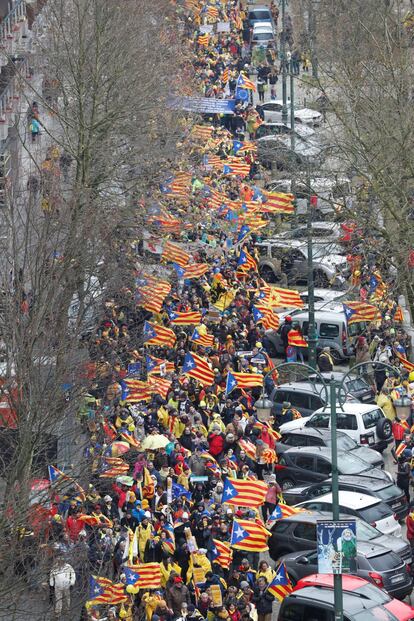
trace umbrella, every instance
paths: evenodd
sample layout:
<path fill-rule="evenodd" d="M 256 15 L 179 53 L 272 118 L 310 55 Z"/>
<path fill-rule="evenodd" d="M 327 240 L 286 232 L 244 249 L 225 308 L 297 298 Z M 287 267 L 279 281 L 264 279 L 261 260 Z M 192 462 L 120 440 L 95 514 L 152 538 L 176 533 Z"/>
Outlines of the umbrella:
<path fill-rule="evenodd" d="M 117 477 L 116 482 L 122 485 L 131 486 L 132 486 L 134 482 L 133 477 L 127 475 L 124 475 Z"/>
<path fill-rule="evenodd" d="M 155 450 L 161 448 L 165 448 L 169 444 L 170 440 L 166 436 L 159 434 L 153 434 L 155 435 L 150 435 L 145 438 L 142 444 L 142 449 L 147 450 Z"/>
<path fill-rule="evenodd" d="M 105 455 L 110 456 L 117 457 L 122 455 L 126 453 L 130 450 L 130 446 L 128 442 L 120 441 L 114 441 L 116 442 L 112 442 L 110 446 L 105 450 Z"/>

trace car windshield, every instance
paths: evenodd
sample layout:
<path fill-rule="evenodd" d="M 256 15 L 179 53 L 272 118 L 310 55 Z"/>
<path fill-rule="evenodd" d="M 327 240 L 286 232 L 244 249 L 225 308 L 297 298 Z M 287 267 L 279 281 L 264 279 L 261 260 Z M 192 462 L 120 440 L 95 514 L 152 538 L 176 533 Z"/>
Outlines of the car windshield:
<path fill-rule="evenodd" d="M 353 592 L 358 594 L 367 599 L 373 600 L 378 604 L 383 604 L 391 600 L 389 594 L 382 590 L 371 584 L 366 584 L 366 585 L 356 588 Z"/>
<path fill-rule="evenodd" d="M 362 519 L 369 523 L 377 522 L 380 520 L 388 518 L 393 515 L 391 510 L 389 506 L 382 502 L 378 502 L 378 503 L 365 508 L 359 509 L 358 512 Z"/>
<path fill-rule="evenodd" d="M 379 490 L 376 490 L 376 494 L 380 499 L 385 501 L 398 497 L 402 495 L 402 492 L 396 485 L 392 484 Z"/>
<path fill-rule="evenodd" d="M 273 34 L 271 32 L 257 33 L 258 32 L 254 33 L 253 38 L 255 40 L 266 40 L 271 39 L 273 38 Z"/>
<path fill-rule="evenodd" d="M 349 454 L 343 453 L 338 456 L 338 469 L 341 474 L 357 474 L 363 472 L 367 470 L 372 469 L 371 465 L 355 456 L 354 454 Z"/>
<path fill-rule="evenodd" d="M 351 392 L 355 392 L 369 389 L 369 387 L 365 381 L 361 378 L 356 378 L 354 379 L 350 379 L 350 380 L 346 382 L 346 386 L 347 390 Z"/>
<path fill-rule="evenodd" d="M 250 11 L 249 14 L 249 18 L 250 20 L 259 21 L 270 21 L 270 16 L 269 11 L 268 11 L 262 10 L 264 11 Z"/>
<path fill-rule="evenodd" d="M 367 523 L 362 520 L 357 520 L 357 539 L 364 541 L 370 541 L 379 537 L 383 534 L 370 524 Z"/>
<path fill-rule="evenodd" d="M 377 556 L 368 558 L 368 562 L 374 570 L 383 572 L 391 570 L 401 566 L 403 562 L 401 558 L 396 554 L 390 551 Z"/>
<path fill-rule="evenodd" d="M 357 443 L 348 436 L 344 434 L 345 435 L 338 435 L 337 440 L 337 449 L 340 451 L 351 451 L 358 447 Z M 331 440 L 330 438 L 326 440 L 326 445 L 330 447 L 331 445 Z"/>

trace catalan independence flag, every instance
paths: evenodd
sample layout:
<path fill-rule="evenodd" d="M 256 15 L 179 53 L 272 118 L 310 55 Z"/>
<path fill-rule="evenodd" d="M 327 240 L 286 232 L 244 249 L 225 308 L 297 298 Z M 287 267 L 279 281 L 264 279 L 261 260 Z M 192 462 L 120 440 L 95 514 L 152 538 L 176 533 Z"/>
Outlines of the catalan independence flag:
<path fill-rule="evenodd" d="M 169 328 L 151 322 L 145 321 L 143 331 L 144 342 L 148 345 L 163 345 L 169 347 L 173 347 L 176 341 L 176 336 L 174 332 Z"/>
<path fill-rule="evenodd" d="M 294 197 L 292 194 L 288 194 L 277 192 L 269 192 L 262 190 L 263 195 L 264 199 L 263 203 L 261 207 L 262 212 L 267 213 L 283 213 L 290 214 L 294 212 L 294 205 L 293 203 Z"/>
<path fill-rule="evenodd" d="M 196 379 L 205 386 L 211 386 L 214 382 L 214 374 L 209 365 L 207 360 L 196 354 L 187 352 L 182 369 L 182 373 Z"/>
<path fill-rule="evenodd" d="M 82 501 L 86 500 L 85 490 L 81 487 L 77 481 L 60 470 L 54 466 L 48 466 L 49 480 L 51 485 L 56 485 L 62 483 L 66 481 L 69 485 L 73 485 L 78 491 L 79 497 Z"/>
<path fill-rule="evenodd" d="M 395 450 L 395 455 L 398 459 L 401 456 L 408 447 L 407 446 L 404 442 L 401 442 Z"/>
<path fill-rule="evenodd" d="M 233 555 L 230 545 L 228 542 L 213 539 L 212 559 L 213 563 L 217 563 L 219 565 L 224 569 L 229 569 L 232 561 Z"/>
<path fill-rule="evenodd" d="M 151 392 L 147 383 L 140 380 L 135 379 L 131 378 L 126 378 L 120 382 L 122 389 L 121 400 L 127 403 L 137 403 L 141 401 L 148 401 L 151 397 Z"/>
<path fill-rule="evenodd" d="M 398 323 L 402 323 L 404 321 L 403 312 L 401 306 L 397 306 L 393 318 L 394 321 Z"/>
<path fill-rule="evenodd" d="M 294 329 L 291 329 L 288 334 L 288 346 L 308 348 L 308 344 L 307 342 L 299 331 Z"/>
<path fill-rule="evenodd" d="M 394 350 L 394 353 L 403 367 L 405 369 L 410 372 L 414 370 L 414 363 L 411 362 L 401 354 L 398 352 Z"/>
<path fill-rule="evenodd" d="M 260 506 L 264 503 L 268 487 L 264 481 L 254 480 L 256 481 L 233 479 L 225 479 L 224 484 L 222 498 L 222 503 L 224 503 L 246 507 L 253 506 Z"/>
<path fill-rule="evenodd" d="M 124 566 L 124 572 L 126 579 L 126 584 L 134 587 L 135 588 L 139 587 L 141 589 L 156 589 L 161 587 L 161 572 L 159 563 L 144 563 L 138 565 Z"/>
<path fill-rule="evenodd" d="M 221 77 L 221 81 L 225 84 L 229 81 L 229 68 L 225 68 L 223 72 Z"/>
<path fill-rule="evenodd" d="M 254 444 L 250 441 L 244 438 L 239 438 L 238 443 L 240 447 L 246 454 L 250 459 L 255 460 L 256 460 L 256 448 Z"/>
<path fill-rule="evenodd" d="M 284 563 L 281 563 L 277 571 L 275 576 L 272 581 L 269 585 L 267 590 L 280 602 L 293 591 L 293 587 L 288 574 Z"/>
<path fill-rule="evenodd" d="M 234 519 L 230 543 L 233 548 L 243 550 L 254 552 L 261 552 L 269 550 L 267 544 L 268 538 L 271 534 L 265 527 L 262 522 L 258 519 L 254 522 L 247 520 L 242 520 Z"/>
<path fill-rule="evenodd" d="M 254 83 L 244 74 L 241 72 L 239 75 L 237 82 L 237 87 L 242 89 L 246 89 L 256 91 L 256 87 Z"/>
<path fill-rule="evenodd" d="M 174 362 L 155 357 L 154 356 L 146 355 L 146 366 L 148 375 L 160 375 L 162 376 L 168 373 L 175 373 L 175 366 Z"/>
<path fill-rule="evenodd" d="M 194 279 L 199 278 L 205 274 L 210 269 L 210 265 L 206 263 L 201 263 L 199 264 L 192 264 L 186 267 L 183 277 L 185 279 Z"/>
<path fill-rule="evenodd" d="M 206 141 L 210 139 L 212 136 L 214 129 L 214 127 L 210 126 L 198 125 L 194 125 L 191 132 L 192 136 Z"/>
<path fill-rule="evenodd" d="M 256 387 L 261 387 L 263 384 L 263 375 L 259 373 L 240 373 L 232 371 L 232 372 L 229 371 L 227 375 L 226 388 L 226 395 L 230 394 L 234 389 L 242 389 Z"/>
<path fill-rule="evenodd" d="M 106 578 L 95 576 L 91 576 L 89 586 L 89 598 L 88 603 L 89 605 L 108 604 L 117 605 L 126 602 L 128 598 L 124 590 L 124 585 L 121 583 L 114 583 L 110 580 Z"/>
<path fill-rule="evenodd" d="M 160 258 L 167 262 L 171 262 L 176 263 L 182 267 L 186 267 L 190 259 L 190 255 L 181 248 L 180 246 L 169 241 L 167 241 L 164 245 L 162 253 Z"/>
<path fill-rule="evenodd" d="M 100 475 L 100 478 L 115 478 L 121 475 L 127 474 L 129 470 L 129 465 L 120 458 L 116 457 L 104 457 L 103 471 Z"/>
<path fill-rule="evenodd" d="M 198 37 L 198 44 L 201 46 L 207 47 L 209 42 L 209 37 L 208 33 L 204 33 L 206 34 L 200 34 Z"/>
<path fill-rule="evenodd" d="M 380 313 L 377 307 L 371 304 L 366 303 L 361 301 L 349 301 L 343 303 L 343 307 L 346 319 L 348 325 L 361 321 L 370 322 L 380 319 Z"/>
<path fill-rule="evenodd" d="M 275 508 L 268 518 L 267 521 L 268 524 L 272 524 L 274 522 L 296 514 L 303 512 L 303 509 L 298 508 L 294 507 L 281 503 L 279 503 Z"/>
<path fill-rule="evenodd" d="M 191 337 L 191 341 L 202 347 L 209 348 L 213 347 L 214 343 L 214 337 L 213 335 L 205 334 L 200 333 L 197 329 L 196 327 Z"/>
<path fill-rule="evenodd" d="M 277 330 L 279 327 L 279 317 L 269 308 L 265 306 L 261 306 L 257 305 L 252 307 L 252 313 L 255 323 L 262 323 L 265 329 L 270 329 Z"/>
<path fill-rule="evenodd" d="M 179 312 L 171 311 L 170 310 L 169 315 L 170 322 L 176 325 L 196 325 L 200 324 L 202 318 L 202 314 L 198 311 Z"/>
<path fill-rule="evenodd" d="M 156 394 L 160 395 L 165 400 L 171 388 L 172 381 L 165 379 L 161 377 L 156 377 L 150 376 L 148 379 L 148 386 L 149 384 L 151 394 Z"/>
<path fill-rule="evenodd" d="M 273 306 L 271 307 L 300 308 L 304 307 L 304 303 L 297 290 L 293 290 L 276 287 L 262 287 L 258 297 L 264 304 Z"/>
<path fill-rule="evenodd" d="M 257 272 L 257 264 L 254 258 L 249 254 L 247 250 L 241 250 L 238 261 L 238 268 L 243 271 L 248 271 L 252 269 Z"/>

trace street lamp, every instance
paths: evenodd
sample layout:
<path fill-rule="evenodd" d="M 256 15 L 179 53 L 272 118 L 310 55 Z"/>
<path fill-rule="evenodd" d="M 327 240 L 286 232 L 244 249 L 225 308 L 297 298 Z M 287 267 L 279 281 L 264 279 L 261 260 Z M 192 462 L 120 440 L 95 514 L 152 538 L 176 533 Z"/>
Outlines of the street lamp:
<path fill-rule="evenodd" d="M 286 37 L 285 28 L 286 4 L 287 0 L 280 0 L 281 4 L 282 16 L 281 48 L 282 72 L 282 102 L 283 100 L 282 109 L 282 122 L 286 123 L 288 118 L 287 103 L 287 75 L 286 52 Z"/>

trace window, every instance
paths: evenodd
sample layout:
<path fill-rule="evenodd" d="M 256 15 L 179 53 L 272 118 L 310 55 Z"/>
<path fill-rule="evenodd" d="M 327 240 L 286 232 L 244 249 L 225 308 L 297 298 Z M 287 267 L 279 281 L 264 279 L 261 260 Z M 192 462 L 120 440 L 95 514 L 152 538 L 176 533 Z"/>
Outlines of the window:
<path fill-rule="evenodd" d="M 308 394 L 304 394 L 297 392 L 287 392 L 287 401 L 288 401 L 295 407 L 300 408 L 304 408 L 309 409 L 309 396 Z"/>
<path fill-rule="evenodd" d="M 323 439 L 319 437 L 309 436 L 308 437 L 308 441 L 307 446 L 325 446 L 325 443 Z"/>
<path fill-rule="evenodd" d="M 263 105 L 263 109 L 266 111 L 270 111 L 272 112 L 279 111 L 280 108 L 278 104 L 271 103 L 267 103 Z"/>
<path fill-rule="evenodd" d="M 334 616 L 333 612 L 322 608 L 316 605 L 305 605 L 304 610 L 304 618 L 307 621 L 334 621 Z"/>
<path fill-rule="evenodd" d="M 307 446 L 307 439 L 305 435 L 304 435 L 288 434 L 290 435 L 282 436 L 281 441 L 282 443 L 287 445 L 290 446 Z"/>
<path fill-rule="evenodd" d="M 331 474 L 331 469 L 332 471 L 331 465 L 327 460 L 320 458 L 322 457 L 317 457 L 316 466 L 316 473 L 317 473 L 328 476 Z"/>
<path fill-rule="evenodd" d="M 310 406 L 311 410 L 315 411 L 324 406 L 324 402 L 319 396 L 315 395 L 311 395 L 310 398 Z"/>
<path fill-rule="evenodd" d="M 295 603 L 286 600 L 281 613 L 280 612 L 278 617 L 279 621 L 302 621 L 303 617 L 304 608 L 303 604 Z"/>
<path fill-rule="evenodd" d="M 251 10 L 253 11 L 249 11 L 249 20 L 252 21 L 271 21 L 271 16 L 270 11 L 266 10 Z"/>
<path fill-rule="evenodd" d="M 374 557 L 369 557 L 369 563 L 374 570 L 383 572 L 401 567 L 402 561 L 400 557 L 396 554 L 392 552 L 388 552 Z"/>
<path fill-rule="evenodd" d="M 320 485 L 318 485 L 312 488 L 308 494 L 309 498 L 316 498 L 325 494 L 329 494 L 332 490 L 331 483 L 323 483 Z"/>
<path fill-rule="evenodd" d="M 272 32 L 258 33 L 256 32 L 253 36 L 253 40 L 256 41 L 263 41 L 272 40 L 273 38 L 273 34 Z"/>
<path fill-rule="evenodd" d="M 392 511 L 389 506 L 382 502 L 377 503 L 363 509 L 360 509 L 358 515 L 365 521 L 369 523 L 377 522 L 383 519 L 389 518 L 393 515 Z"/>
<path fill-rule="evenodd" d="M 311 455 L 297 455 L 294 461 L 297 467 L 306 470 L 310 471 L 314 471 L 314 457 Z"/>
<path fill-rule="evenodd" d="M 266 257 L 268 254 L 268 247 L 266 246 L 258 246 L 259 254 L 260 257 Z"/>
<path fill-rule="evenodd" d="M 335 338 L 339 336 L 339 325 L 335 324 L 321 323 L 320 326 L 319 331 L 319 335 L 320 337 L 329 338 Z"/>
<path fill-rule="evenodd" d="M 316 542 L 316 525 L 307 523 L 299 523 L 296 527 L 293 534 L 296 538 L 300 539 L 304 539 L 312 542 Z"/>
<path fill-rule="evenodd" d="M 348 335 L 352 337 L 356 336 L 365 332 L 367 328 L 367 326 L 366 322 L 356 322 L 349 325 L 348 326 Z"/>
<path fill-rule="evenodd" d="M 384 416 L 381 410 L 379 409 L 375 409 L 362 415 L 362 418 L 365 428 L 369 429 L 370 428 L 375 427 L 379 419 L 383 418 Z"/>
<path fill-rule="evenodd" d="M 276 391 L 274 398 L 275 403 L 282 403 L 286 401 L 287 399 L 287 394 L 285 391 L 279 390 L 281 391 Z"/>
<path fill-rule="evenodd" d="M 307 426 L 318 428 L 328 428 L 329 426 L 329 419 L 330 417 L 328 413 L 320 413 L 312 416 L 312 418 L 306 423 L 306 427 Z"/>
<path fill-rule="evenodd" d="M 392 484 L 379 490 L 376 490 L 378 497 L 385 501 L 393 499 L 395 500 L 399 497 L 401 497 L 401 491 L 396 485 Z"/>
<path fill-rule="evenodd" d="M 308 321 L 304 321 L 302 324 L 302 334 L 304 335 L 308 335 L 309 326 L 309 322 Z"/>
<path fill-rule="evenodd" d="M 291 524 L 288 520 L 281 520 L 276 522 L 272 532 L 277 534 L 278 535 L 284 533 L 290 528 Z"/>
<path fill-rule="evenodd" d="M 337 429 L 350 430 L 357 430 L 358 428 L 357 420 L 355 415 L 350 414 L 338 413 L 337 424 Z"/>
<path fill-rule="evenodd" d="M 277 247 L 272 247 L 271 250 L 271 254 L 272 258 L 274 258 L 281 259 L 283 255 L 283 251 L 281 248 Z"/>
<path fill-rule="evenodd" d="M 312 501 L 306 505 L 306 509 L 314 510 L 319 511 L 329 511 L 332 507 L 326 503 L 318 501 Z"/>

